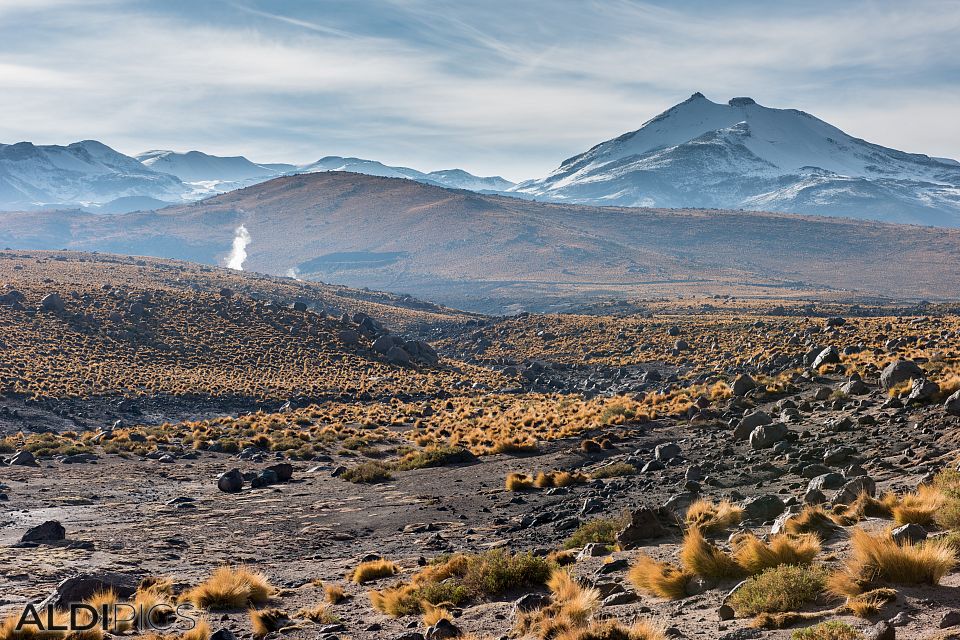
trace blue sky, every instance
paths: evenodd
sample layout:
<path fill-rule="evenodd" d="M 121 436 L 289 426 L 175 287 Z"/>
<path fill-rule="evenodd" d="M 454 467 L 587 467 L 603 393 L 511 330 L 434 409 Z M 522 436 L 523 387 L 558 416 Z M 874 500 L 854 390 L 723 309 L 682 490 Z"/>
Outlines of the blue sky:
<path fill-rule="evenodd" d="M 657 2 L 565 0 L 347 0 L 0 0 L 0 142 L 64 143 L 93 137 L 128 154 L 154 148 L 197 149 L 224 155 L 242 154 L 261 162 L 309 162 L 325 155 L 354 155 L 426 170 L 454 167 L 516 179 L 543 176 L 574 153 L 630 130 L 698 90 L 718 103 L 734 96 L 750 96 L 766 106 L 800 108 L 870 141 L 913 152 L 960 158 L 960 2 L 935 0 L 778 3 L 762 2 Z"/>

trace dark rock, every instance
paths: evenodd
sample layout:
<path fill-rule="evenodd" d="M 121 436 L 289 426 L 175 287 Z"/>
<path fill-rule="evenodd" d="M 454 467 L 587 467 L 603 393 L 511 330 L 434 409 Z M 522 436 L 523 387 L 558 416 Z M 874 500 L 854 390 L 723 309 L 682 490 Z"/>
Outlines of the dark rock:
<path fill-rule="evenodd" d="M 903 382 L 913 379 L 924 379 L 926 376 L 924 371 L 914 361 L 903 359 L 899 359 L 886 366 L 882 372 L 880 378 L 881 384 L 886 391 Z"/>
<path fill-rule="evenodd" d="M 718 617 L 720 621 L 726 621 L 731 620 L 735 618 L 735 611 L 731 606 L 727 604 L 722 604 L 718 609 Z"/>
<path fill-rule="evenodd" d="M 617 606 L 629 604 L 636 602 L 639 598 L 636 593 L 629 591 L 620 591 L 622 592 L 612 594 L 603 599 L 602 604 L 603 607 Z"/>
<path fill-rule="evenodd" d="M 853 503 L 861 493 L 865 493 L 873 498 L 876 494 L 876 483 L 871 477 L 866 475 L 855 477 L 847 482 L 837 491 L 832 500 L 832 504 L 841 504 L 848 505 Z"/>
<path fill-rule="evenodd" d="M 927 538 L 927 531 L 921 526 L 914 523 L 910 523 L 895 528 L 891 533 L 891 537 L 899 544 L 909 543 L 914 544 L 921 542 Z"/>
<path fill-rule="evenodd" d="M 776 495 L 769 494 L 748 499 L 743 504 L 744 518 L 748 520 L 752 520 L 760 522 L 772 521 L 783 512 L 786 507 L 781 498 Z"/>
<path fill-rule="evenodd" d="M 426 630 L 425 636 L 425 640 L 444 640 L 452 638 L 456 638 L 462 635 L 462 631 L 450 621 L 445 618 L 443 618 Z"/>
<path fill-rule="evenodd" d="M 940 388 L 937 383 L 923 379 L 913 379 L 911 390 L 907 400 L 919 402 L 928 400 L 940 393 Z"/>
<path fill-rule="evenodd" d="M 810 480 L 808 484 L 808 489 L 827 490 L 839 489 L 846 484 L 846 479 L 839 473 L 830 472 L 816 477 Z"/>
<path fill-rule="evenodd" d="M 236 640 L 236 638 L 232 631 L 226 628 L 221 628 L 215 632 L 210 636 L 209 640 Z"/>
<path fill-rule="evenodd" d="M 264 471 L 269 471 L 274 473 L 277 478 L 277 482 L 285 483 L 291 480 L 293 476 L 293 466 L 288 463 L 277 463 L 279 464 L 272 465 L 265 468 Z"/>
<path fill-rule="evenodd" d="M 958 390 L 947 399 L 944 405 L 944 409 L 949 415 L 960 416 L 960 390 Z"/>
<path fill-rule="evenodd" d="M 836 346 L 831 346 L 824 349 L 816 356 L 811 364 L 811 368 L 816 369 L 826 364 L 836 364 L 840 363 L 840 356 Z"/>
<path fill-rule="evenodd" d="M 132 597 L 137 588 L 139 581 L 134 575 L 112 572 L 82 574 L 68 578 L 59 583 L 54 591 L 41 603 L 40 607 L 52 606 L 64 608 L 71 603 L 79 603 L 88 599 L 99 592 L 112 591 L 119 597 L 124 599 Z"/>
<path fill-rule="evenodd" d="M 738 396 L 743 396 L 751 390 L 756 388 L 757 384 L 749 374 L 742 374 L 735 379 L 732 388 L 733 395 Z"/>
<path fill-rule="evenodd" d="M 896 640 L 896 636 L 895 627 L 886 622 L 881 620 L 871 627 L 864 631 L 863 635 L 865 640 Z"/>
<path fill-rule="evenodd" d="M 65 540 L 66 536 L 65 528 L 57 521 L 51 520 L 31 528 L 22 536 L 21 542 L 47 543 Z"/>
<path fill-rule="evenodd" d="M 940 629 L 951 628 L 960 625 L 960 611 L 954 610 L 950 610 L 943 615 L 938 625 Z"/>
<path fill-rule="evenodd" d="M 750 434 L 749 440 L 750 444 L 753 449 L 765 449 L 769 448 L 786 437 L 789 430 L 785 424 L 781 423 L 772 423 L 767 425 L 762 425 L 754 429 Z"/>
<path fill-rule="evenodd" d="M 228 493 L 235 493 L 241 491 L 244 481 L 243 477 L 239 470 L 235 468 L 222 474 L 218 479 L 217 486 L 220 491 Z"/>
<path fill-rule="evenodd" d="M 642 542 L 664 536 L 667 532 L 661 523 L 655 510 L 646 507 L 641 507 L 632 511 L 630 515 L 630 523 L 616 534 L 616 541 L 622 550 L 628 550 L 641 546 Z"/>
<path fill-rule="evenodd" d="M 28 451 L 19 451 L 13 455 L 9 462 L 10 465 L 19 466 L 29 466 L 38 467 L 39 465 L 34 455 Z"/>
<path fill-rule="evenodd" d="M 59 294 L 55 293 L 51 293 L 43 297 L 40 303 L 40 308 L 44 311 L 54 313 L 63 313 L 65 309 L 65 303 Z"/>

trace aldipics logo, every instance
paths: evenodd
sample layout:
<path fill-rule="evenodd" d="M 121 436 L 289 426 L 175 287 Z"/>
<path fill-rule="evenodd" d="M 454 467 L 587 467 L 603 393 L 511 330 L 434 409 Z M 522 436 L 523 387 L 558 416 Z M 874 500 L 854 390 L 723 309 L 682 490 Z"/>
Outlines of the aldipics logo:
<path fill-rule="evenodd" d="M 135 604 L 112 602 L 103 604 L 77 603 L 69 604 L 66 609 L 57 609 L 52 606 L 38 607 L 29 603 L 21 613 L 15 627 L 15 632 L 30 633 L 68 633 L 88 631 L 95 629 L 115 633 L 135 629 L 144 632 L 156 631 L 165 633 L 170 631 L 185 632 L 195 629 L 201 620 L 197 611 L 191 604 L 172 605 L 167 603 Z"/>

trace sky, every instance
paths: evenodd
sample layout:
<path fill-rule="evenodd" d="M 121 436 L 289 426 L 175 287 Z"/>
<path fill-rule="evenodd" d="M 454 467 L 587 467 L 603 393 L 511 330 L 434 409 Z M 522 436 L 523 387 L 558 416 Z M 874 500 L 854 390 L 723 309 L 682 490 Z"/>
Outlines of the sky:
<path fill-rule="evenodd" d="M 761 1 L 489 0 L 0 0 L 0 143 L 61 144 L 93 138 L 131 155 L 148 149 L 199 150 L 219 155 L 244 155 L 257 162 L 310 162 L 327 155 L 356 156 L 427 171 L 454 167 L 515 180 L 545 176 L 564 159 L 630 130 L 698 90 L 716 102 L 749 95 L 765 106 L 803 109 L 860 138 L 910 152 L 960 159 L 960 2 L 954 0 L 869 1 L 781 3 Z"/>

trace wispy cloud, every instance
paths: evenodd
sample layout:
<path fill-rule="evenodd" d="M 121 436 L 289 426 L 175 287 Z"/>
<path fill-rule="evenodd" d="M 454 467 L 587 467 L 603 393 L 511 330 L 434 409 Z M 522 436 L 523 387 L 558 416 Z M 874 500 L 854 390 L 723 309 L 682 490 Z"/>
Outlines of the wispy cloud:
<path fill-rule="evenodd" d="M 30 140 L 49 143 L 94 137 L 129 153 L 160 146 L 250 156 L 259 161 L 309 161 L 328 154 L 363 156 L 427 170 L 457 166 L 480 173 L 520 178 L 544 174 L 569 155 L 632 128 L 698 89 L 717 100 L 747 94 L 770 106 L 803 108 L 861 137 L 914 152 L 960 157 L 960 138 L 949 114 L 960 110 L 960 62 L 953 53 L 960 34 L 960 15 L 951 1 L 923 0 L 906 5 L 880 0 L 833 4 L 818 0 L 802 5 L 751 2 L 663 4 L 622 0 L 463 3 L 450 0 L 358 0 L 348 3 L 248 0 L 196 3 L 183 0 L 3 0 L 0 4 L 0 141 Z"/>

